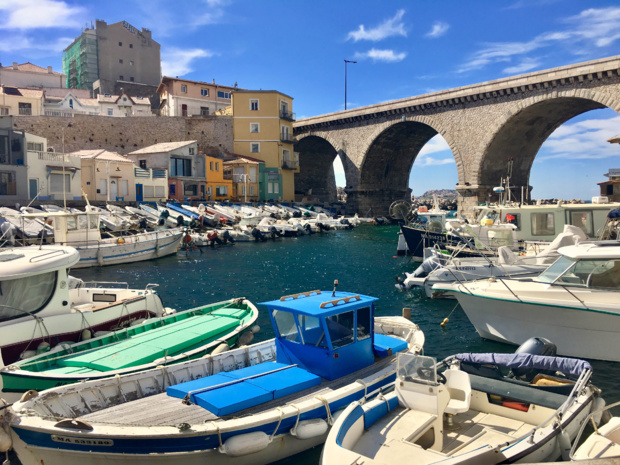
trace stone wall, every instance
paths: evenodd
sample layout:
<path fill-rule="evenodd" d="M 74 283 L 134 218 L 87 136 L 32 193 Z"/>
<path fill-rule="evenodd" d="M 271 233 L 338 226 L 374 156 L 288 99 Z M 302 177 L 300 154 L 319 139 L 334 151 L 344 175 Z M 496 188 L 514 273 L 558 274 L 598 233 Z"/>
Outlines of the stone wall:
<path fill-rule="evenodd" d="M 48 147 L 52 147 L 57 152 L 70 152 L 87 149 L 104 149 L 125 155 L 140 148 L 163 142 L 190 140 L 198 140 L 198 150 L 208 155 L 218 155 L 225 151 L 232 152 L 233 140 L 232 117 L 224 116 L 214 116 L 202 118 L 167 117 L 127 117 L 123 118 L 103 116 L 76 115 L 72 118 L 37 116 L 39 117 L 15 116 L 13 120 L 14 127 L 48 139 Z"/>

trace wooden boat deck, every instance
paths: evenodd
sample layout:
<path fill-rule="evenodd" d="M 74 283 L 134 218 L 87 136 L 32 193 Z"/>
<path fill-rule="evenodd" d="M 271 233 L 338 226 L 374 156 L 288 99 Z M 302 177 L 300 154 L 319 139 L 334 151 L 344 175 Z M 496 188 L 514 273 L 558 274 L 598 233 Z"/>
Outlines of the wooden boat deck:
<path fill-rule="evenodd" d="M 525 434 L 532 429 L 534 425 L 500 416 L 471 409 L 467 412 L 453 416 L 454 422 L 452 428 L 444 424 L 442 452 L 426 449 L 410 440 L 412 435 L 424 422 L 428 422 L 433 415 L 414 410 L 405 409 L 401 406 L 391 415 L 387 415 L 380 420 L 371 428 L 365 431 L 352 450 L 357 453 L 381 463 L 406 463 L 414 454 L 418 463 L 432 463 L 452 455 L 459 455 L 492 444 L 498 444 L 508 442 Z"/>
<path fill-rule="evenodd" d="M 286 404 L 298 403 L 318 395 L 324 395 L 372 374 L 386 367 L 395 360 L 396 354 L 378 360 L 372 365 L 335 380 L 329 380 L 323 379 L 320 385 L 250 408 L 240 411 L 233 415 L 219 417 L 205 409 L 194 404 L 188 405 L 183 404 L 181 399 L 167 396 L 166 392 L 102 409 L 77 418 L 90 423 L 101 423 L 131 425 L 152 426 L 177 425 L 181 423 L 198 424 L 219 419 L 226 420 L 261 413 Z"/>

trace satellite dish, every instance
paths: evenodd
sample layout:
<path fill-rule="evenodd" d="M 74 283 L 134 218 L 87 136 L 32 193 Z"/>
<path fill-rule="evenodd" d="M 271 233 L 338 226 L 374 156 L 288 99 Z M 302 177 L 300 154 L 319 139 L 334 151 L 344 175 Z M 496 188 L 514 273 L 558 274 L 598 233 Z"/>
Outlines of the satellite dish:
<path fill-rule="evenodd" d="M 395 220 L 399 221 L 408 222 L 413 218 L 413 212 L 411 203 L 410 203 L 405 200 L 398 200 L 393 202 L 389 208 L 389 216 Z"/>

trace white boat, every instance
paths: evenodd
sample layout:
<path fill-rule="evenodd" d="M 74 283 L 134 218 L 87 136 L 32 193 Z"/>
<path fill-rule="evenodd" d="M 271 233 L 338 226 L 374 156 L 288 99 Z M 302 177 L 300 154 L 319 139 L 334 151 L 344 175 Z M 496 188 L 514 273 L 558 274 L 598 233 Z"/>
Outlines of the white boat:
<path fill-rule="evenodd" d="M 52 222 L 55 243 L 59 245 L 67 245 L 76 248 L 80 255 L 80 261 L 72 267 L 76 268 L 110 265 L 153 259 L 176 253 L 185 232 L 179 228 L 140 233 L 117 237 L 102 238 L 99 226 L 100 212 L 87 205 L 85 212 L 48 212 L 45 217 Z"/>
<path fill-rule="evenodd" d="M 29 244 L 40 243 L 44 236 L 49 237 L 53 236 L 53 230 L 43 219 L 44 212 L 37 216 L 31 216 L 27 213 L 25 214 L 13 209 L 6 207 L 0 207 L 0 222 L 7 222 L 13 226 L 17 236 L 20 240 L 20 242 Z"/>
<path fill-rule="evenodd" d="M 619 241 L 600 241 L 596 242 L 585 242 L 559 249 L 560 258 L 546 269 L 540 276 L 532 279 L 514 279 L 494 278 L 464 283 L 436 284 L 432 290 L 453 293 L 478 333 L 484 338 L 518 345 L 535 334 L 557 342 L 559 354 L 603 360 L 620 361 L 620 248 Z"/>
<path fill-rule="evenodd" d="M 620 406 L 620 402 L 617 402 L 599 409 L 591 413 L 587 421 L 584 422 L 572 447 L 570 457 L 574 461 L 580 461 L 589 460 L 596 461 L 601 460 L 601 463 L 617 463 L 620 459 L 620 417 L 615 416 L 606 418 L 612 408 Z M 594 430 L 583 442 L 580 439 L 584 432 L 586 427 L 591 425 Z M 599 419 L 604 425 L 598 425 Z"/>
<path fill-rule="evenodd" d="M 464 464 L 535 463 L 555 460 L 561 456 L 568 460 L 571 443 L 587 415 L 605 402 L 597 396 L 600 391 L 589 382 L 593 370 L 587 361 L 522 353 L 512 354 L 468 354 L 454 355 L 437 364 L 434 358 L 411 354 L 400 354 L 394 391 L 367 402 L 354 402 L 341 414 L 328 435 L 321 458 L 321 465 L 388 464 L 422 465 L 439 463 L 449 465 Z M 493 367 L 510 368 L 514 370 L 532 370 L 547 373 L 523 380 L 516 376 L 502 376 L 500 369 Z M 558 376 L 555 371 L 564 373 L 566 377 Z"/>
<path fill-rule="evenodd" d="M 164 315 L 164 306 L 150 284 L 146 289 L 129 289 L 126 284 L 122 287 L 108 283 L 95 283 L 92 287 L 68 276 L 68 269 L 75 266 L 81 257 L 74 248 L 55 245 L 32 246 L 4 249 L 0 251 L 0 284 L 2 291 L 0 298 L 0 366 L 7 366 L 20 359 L 27 358 L 50 349 L 59 343 L 80 341 L 88 338 L 98 332 L 123 328 L 138 319 Z"/>
<path fill-rule="evenodd" d="M 170 228 L 174 228 L 178 227 L 176 219 L 172 218 L 167 215 L 162 216 L 157 209 L 145 204 L 139 204 L 139 208 L 148 214 L 153 221 L 155 217 L 164 219 L 165 225 Z M 159 225 L 159 220 L 158 223 Z"/>
<path fill-rule="evenodd" d="M 537 276 L 559 257 L 558 249 L 586 240 L 586 236 L 580 228 L 570 225 L 566 225 L 563 233 L 557 236 L 552 243 L 541 250 L 530 253 L 516 254 L 507 246 L 499 247 L 497 256 L 467 257 L 459 257 L 458 254 L 446 255 L 436 248 L 426 249 L 424 262 L 412 273 L 405 273 L 405 279 L 398 280 L 396 287 L 402 290 L 407 290 L 417 287 L 422 287 L 428 297 L 453 297 L 452 295 L 432 290 L 435 284 L 458 282 L 464 282 L 481 279 L 496 278 L 512 278 L 533 277 Z"/>
<path fill-rule="evenodd" d="M 136 464 L 266 464 L 298 453 L 322 443 L 338 409 L 357 399 L 368 398 L 395 379 L 395 368 L 391 362 L 399 351 L 420 351 L 423 344 L 423 334 L 415 324 L 401 317 L 374 317 L 374 297 L 335 291 L 311 291 L 264 303 L 268 308 L 277 338 L 221 354 L 119 377 L 88 381 L 32 394 L 15 403 L 7 414 L 11 419 L 13 447 L 23 465 L 45 465 Z"/>

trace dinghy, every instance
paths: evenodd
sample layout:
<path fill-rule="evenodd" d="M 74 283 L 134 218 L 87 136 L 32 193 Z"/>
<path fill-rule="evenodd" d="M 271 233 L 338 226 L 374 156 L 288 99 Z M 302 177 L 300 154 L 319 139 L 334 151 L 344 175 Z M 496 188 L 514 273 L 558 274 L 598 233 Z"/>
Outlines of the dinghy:
<path fill-rule="evenodd" d="M 355 401 L 341 414 L 329 434 L 322 455 L 321 465 L 408 463 L 412 465 L 438 463 L 449 465 L 464 464 L 535 463 L 554 460 L 561 457 L 568 459 L 572 440 L 591 411 L 604 403 L 598 396 L 599 390 L 589 383 L 592 369 L 587 361 L 524 353 L 508 354 L 466 354 L 454 355 L 437 364 L 434 358 L 415 354 L 401 354 L 398 359 L 398 368 L 394 391 L 367 402 Z M 504 369 L 511 369 L 511 376 L 501 374 Z M 558 376 L 556 370 L 567 376 Z"/>
<path fill-rule="evenodd" d="M 266 464 L 295 454 L 322 443 L 337 411 L 354 400 L 368 398 L 395 379 L 394 356 L 401 351 L 421 351 L 424 335 L 415 324 L 401 317 L 374 317 L 374 297 L 333 290 L 329 291 L 310 291 L 265 302 L 275 333 L 275 339 L 216 355 L 113 378 L 85 382 L 27 394 L 7 412 L 12 421 L 12 445 L 23 465 L 47 465 L 132 464 L 137 462 L 153 464 Z"/>
<path fill-rule="evenodd" d="M 213 349 L 226 350 L 235 345 L 242 333 L 248 331 L 247 335 L 241 338 L 244 344 L 250 343 L 253 337 L 250 330 L 258 315 L 256 307 L 247 300 L 240 298 L 203 306 L 162 317 L 134 321 L 131 326 L 79 343 L 58 345 L 55 350 L 20 361 L 0 369 L 2 384 L 2 397 L 7 398 L 6 393 L 14 393 L 18 399 L 28 389 L 42 390 L 52 387 L 74 383 L 84 379 L 95 379 L 154 368 L 159 365 L 166 365 L 203 356 L 210 353 Z"/>

